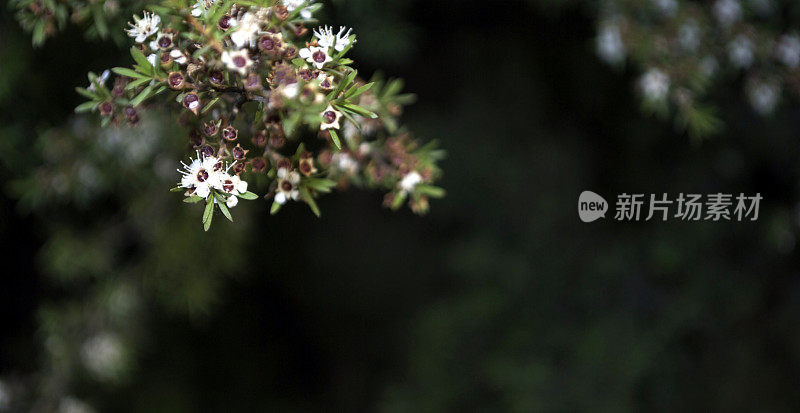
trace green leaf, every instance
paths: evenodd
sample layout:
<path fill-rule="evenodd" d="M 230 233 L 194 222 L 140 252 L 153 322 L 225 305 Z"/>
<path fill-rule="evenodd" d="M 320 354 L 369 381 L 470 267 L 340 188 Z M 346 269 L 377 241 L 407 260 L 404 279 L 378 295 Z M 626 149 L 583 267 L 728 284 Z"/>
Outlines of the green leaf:
<path fill-rule="evenodd" d="M 447 192 L 442 188 L 430 185 L 423 184 L 419 184 L 414 187 L 414 191 L 427 196 L 434 198 L 443 198 Z"/>
<path fill-rule="evenodd" d="M 241 194 L 239 194 L 239 198 L 247 200 L 254 200 L 258 198 L 258 195 L 252 192 L 249 191 Z"/>
<path fill-rule="evenodd" d="M 119 75 L 125 76 L 137 79 L 146 78 L 150 78 L 147 76 L 139 73 L 131 69 L 127 68 L 120 67 L 111 68 L 113 72 Z"/>
<path fill-rule="evenodd" d="M 407 193 L 403 191 L 399 191 L 395 196 L 392 203 L 391 208 L 392 210 L 396 210 L 400 208 L 406 199 L 407 197 Z"/>
<path fill-rule="evenodd" d="M 362 86 L 358 88 L 353 87 L 346 93 L 345 98 L 347 99 L 351 99 L 358 96 L 372 88 L 374 84 L 374 82 L 373 82 Z"/>
<path fill-rule="evenodd" d="M 303 199 L 308 205 L 314 214 L 319 218 L 322 215 L 317 204 L 313 197 L 310 193 L 307 188 L 299 188 L 300 194 Z"/>
<path fill-rule="evenodd" d="M 145 74 L 152 75 L 153 71 L 153 66 L 139 49 L 135 47 L 131 47 L 130 51 L 132 56 L 136 62 L 138 67 L 141 72 Z"/>
<path fill-rule="evenodd" d="M 204 228 L 207 232 L 210 227 L 211 222 L 213 218 L 214 200 L 214 196 L 209 196 L 206 201 L 206 205 L 203 216 Z"/>
<path fill-rule="evenodd" d="M 81 104 L 74 109 L 75 112 L 78 113 L 86 112 L 92 110 L 96 105 L 97 107 L 97 103 L 93 101 L 88 101 L 90 102 L 85 102 Z"/>
<path fill-rule="evenodd" d="M 233 219 L 227 206 L 224 202 L 218 202 L 217 205 L 223 214 L 229 221 L 233 222 Z"/>
<path fill-rule="evenodd" d="M 220 97 L 217 97 L 213 99 L 207 104 L 205 106 L 200 113 L 202 114 L 208 112 L 220 99 Z"/>
<path fill-rule="evenodd" d="M 303 67 L 306 65 L 306 61 L 304 59 L 300 58 L 296 58 L 292 60 L 292 62 L 293 64 L 298 67 Z"/>
<path fill-rule="evenodd" d="M 131 90 L 135 88 L 151 81 L 151 79 L 146 77 L 145 77 L 133 81 L 127 84 L 125 88 L 125 90 Z"/>
<path fill-rule="evenodd" d="M 201 197 L 196 195 L 192 195 L 184 199 L 183 202 L 186 203 L 193 204 L 198 202 L 204 199 L 204 198 Z"/>
<path fill-rule="evenodd" d="M 130 104 L 133 106 L 137 106 L 143 102 L 143 101 L 149 97 L 153 89 L 153 85 L 149 85 L 138 95 L 133 99 L 131 100 Z"/>
<path fill-rule="evenodd" d="M 181 186 L 179 186 L 170 189 L 170 192 L 181 192 L 186 190 L 187 189 Z"/>
<path fill-rule="evenodd" d="M 354 104 L 346 103 L 339 106 L 345 110 L 348 110 L 357 114 L 374 119 L 378 117 L 378 115 L 360 106 Z"/>
<path fill-rule="evenodd" d="M 273 201 L 273 203 L 270 209 L 270 214 L 273 215 L 275 215 L 281 208 L 283 206 L 276 201 Z"/>
<path fill-rule="evenodd" d="M 91 99 L 95 99 L 95 94 L 90 91 L 87 89 L 81 87 L 77 87 L 75 88 L 76 92 L 85 97 Z"/>
<path fill-rule="evenodd" d="M 341 143 L 338 134 L 335 129 L 331 128 L 332 129 L 328 129 L 329 132 L 333 142 L 337 148 L 337 149 L 341 150 Z"/>

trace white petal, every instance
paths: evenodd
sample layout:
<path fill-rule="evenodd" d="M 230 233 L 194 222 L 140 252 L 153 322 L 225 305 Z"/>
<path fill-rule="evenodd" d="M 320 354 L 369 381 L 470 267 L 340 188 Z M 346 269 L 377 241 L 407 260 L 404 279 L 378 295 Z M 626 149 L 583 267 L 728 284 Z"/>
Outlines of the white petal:
<path fill-rule="evenodd" d="M 226 202 L 226 205 L 231 208 L 235 207 L 238 203 L 238 197 L 231 195 Z"/>
<path fill-rule="evenodd" d="M 243 193 L 247 192 L 248 184 L 246 181 L 240 181 L 237 186 L 237 188 L 236 188 L 238 192 Z"/>
<path fill-rule="evenodd" d="M 203 198 L 207 198 L 209 196 L 210 192 L 208 185 L 201 185 L 196 188 L 195 194 Z"/>
<path fill-rule="evenodd" d="M 286 197 L 284 193 L 282 192 L 277 192 L 275 196 L 275 202 L 282 205 L 286 202 Z"/>

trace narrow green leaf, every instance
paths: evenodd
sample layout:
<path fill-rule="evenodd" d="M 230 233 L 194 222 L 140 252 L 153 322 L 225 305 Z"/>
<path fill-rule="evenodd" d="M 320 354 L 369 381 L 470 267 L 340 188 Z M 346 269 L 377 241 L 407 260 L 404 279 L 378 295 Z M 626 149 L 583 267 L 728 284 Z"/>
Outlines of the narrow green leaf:
<path fill-rule="evenodd" d="M 131 69 L 127 68 L 120 67 L 111 68 L 113 72 L 119 75 L 125 76 L 137 79 L 146 78 L 150 78 L 147 76 L 139 73 Z"/>
<path fill-rule="evenodd" d="M 407 197 L 407 193 L 403 191 L 397 192 L 393 200 L 391 207 L 392 210 L 396 210 L 402 206 L 402 205 L 405 201 Z"/>
<path fill-rule="evenodd" d="M 97 104 L 97 103 L 93 101 L 88 101 L 90 102 L 85 102 L 76 107 L 74 110 L 76 113 L 80 113 L 89 111 L 93 109 Z"/>
<path fill-rule="evenodd" d="M 333 142 L 337 148 L 337 149 L 341 150 L 341 143 L 338 134 L 335 129 L 331 128 L 332 129 L 328 129 L 329 132 Z"/>
<path fill-rule="evenodd" d="M 346 93 L 345 98 L 350 99 L 351 99 L 358 96 L 372 88 L 374 84 L 374 82 L 372 82 L 364 85 L 358 88 L 353 87 Z"/>
<path fill-rule="evenodd" d="M 239 194 L 239 198 L 247 200 L 254 200 L 258 198 L 258 195 L 252 192 L 249 191 L 241 194 Z"/>
<path fill-rule="evenodd" d="M 300 188 L 299 190 L 302 198 L 308 205 L 314 214 L 319 218 L 322 215 L 317 204 L 313 197 L 310 193 L 307 188 Z"/>
<path fill-rule="evenodd" d="M 227 206 L 224 202 L 218 202 L 217 204 L 219 208 L 223 214 L 229 221 L 233 222 L 233 219 Z"/>
<path fill-rule="evenodd" d="M 179 186 L 170 189 L 170 192 L 181 192 L 186 190 L 187 189 L 181 186 Z"/>
<path fill-rule="evenodd" d="M 149 97 L 153 89 L 153 85 L 149 85 L 138 95 L 133 99 L 131 100 L 130 104 L 133 106 L 137 106 L 143 102 L 143 101 Z"/>
<path fill-rule="evenodd" d="M 203 198 L 199 196 L 195 195 L 193 195 L 184 199 L 183 202 L 186 203 L 193 204 L 203 200 Z"/>
<path fill-rule="evenodd" d="M 270 209 L 270 214 L 273 215 L 275 215 L 281 208 L 283 206 L 276 201 L 273 201 L 273 203 Z"/>
<path fill-rule="evenodd" d="M 423 184 L 419 184 L 414 187 L 414 191 L 427 196 L 434 198 L 443 198 L 447 192 L 442 188 L 435 186 Z"/>

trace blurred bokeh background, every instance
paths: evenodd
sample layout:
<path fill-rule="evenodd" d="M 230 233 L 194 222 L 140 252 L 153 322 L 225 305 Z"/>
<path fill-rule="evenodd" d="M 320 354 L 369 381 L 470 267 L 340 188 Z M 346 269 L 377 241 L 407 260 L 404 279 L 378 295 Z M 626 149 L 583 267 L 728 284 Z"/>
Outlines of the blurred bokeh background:
<path fill-rule="evenodd" d="M 239 205 L 235 224 L 219 221 L 209 233 L 202 233 L 199 209 L 188 207 L 167 191 L 175 180 L 174 163 L 183 154 L 184 132 L 156 115 L 144 116 L 137 129 L 99 129 L 94 119 L 72 115 L 81 99 L 73 87 L 87 85 L 85 73 L 127 63 L 127 48 L 110 41 L 88 41 L 74 25 L 35 49 L 8 9 L 0 7 L 0 229 L 4 259 L 0 292 L 0 410 L 85 411 L 480 411 L 788 411 L 800 408 L 800 279 L 797 249 L 800 110 L 790 103 L 766 119 L 753 113 L 739 87 L 724 83 L 709 92 L 727 126 L 719 135 L 698 141 L 640 110 L 634 69 L 614 70 L 595 56 L 596 12 L 584 2 L 413 0 L 391 1 L 345 0 L 326 5 L 320 21 L 354 27 L 360 39 L 353 53 L 361 72 L 403 77 L 419 101 L 405 112 L 405 124 L 422 139 L 438 139 L 448 155 L 441 184 L 449 193 L 424 217 L 381 209 L 382 194 L 353 190 L 321 199 L 322 219 L 297 204 L 269 217 L 264 201 Z M 760 193 L 764 198 L 757 222 L 580 222 L 575 209 L 578 194 L 587 188 L 613 199 L 617 193 Z"/>

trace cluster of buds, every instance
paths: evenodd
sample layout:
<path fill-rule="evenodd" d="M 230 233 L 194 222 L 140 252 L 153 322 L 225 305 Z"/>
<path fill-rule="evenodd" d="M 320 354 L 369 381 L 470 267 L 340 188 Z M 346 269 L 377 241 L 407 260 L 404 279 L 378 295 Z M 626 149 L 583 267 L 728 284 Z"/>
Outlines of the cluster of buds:
<path fill-rule="evenodd" d="M 604 61 L 619 67 L 629 58 L 640 66 L 643 72 L 637 84 L 645 109 L 664 116 L 674 113 L 678 126 L 687 127 L 690 133 L 700 137 L 718 131 L 722 122 L 714 116 L 714 107 L 699 102 L 706 96 L 711 84 L 725 77 L 734 78 L 744 75 L 744 91 L 754 111 L 762 115 L 772 114 L 778 104 L 784 89 L 800 96 L 800 34 L 792 32 L 776 32 L 774 27 L 780 27 L 781 14 L 773 1 L 716 0 L 707 3 L 672 0 L 633 1 L 629 0 L 606 0 L 603 4 L 596 42 L 597 53 Z"/>
<path fill-rule="evenodd" d="M 401 82 L 363 81 L 346 55 L 357 41 L 352 29 L 324 27 L 308 30 L 305 26 L 319 5 L 305 1 L 271 0 L 260 6 L 245 6 L 222 0 L 201 0 L 190 7 L 166 5 L 134 17 L 125 31 L 135 44 L 131 49 L 134 66 L 112 68 L 117 77 L 110 89 L 106 84 L 111 72 L 90 76 L 90 87 L 76 89 L 89 99 L 75 110 L 99 112 L 103 125 L 138 124 L 140 111 L 154 105 L 157 98 L 176 103 L 177 121 L 189 129 L 188 146 L 197 156 L 181 170 L 184 175 L 176 191 L 184 191 L 188 202 L 206 201 L 204 220 L 207 229 L 216 206 L 226 217 L 238 198 L 255 198 L 255 194 L 246 191 L 246 177 L 264 173 L 269 179 L 264 198 L 272 201 L 272 214 L 290 201 L 305 202 L 316 215 L 321 214 L 315 200 L 322 194 L 354 184 L 388 191 L 389 206 L 396 209 L 407 199 L 412 210 L 421 214 L 428 210 L 428 197 L 443 197 L 444 191 L 432 184 L 441 174 L 435 163 L 443 154 L 430 146 L 421 146 L 397 124 L 403 105 L 411 102 L 411 95 L 400 95 Z M 349 158 L 353 166 L 343 168 Z"/>

